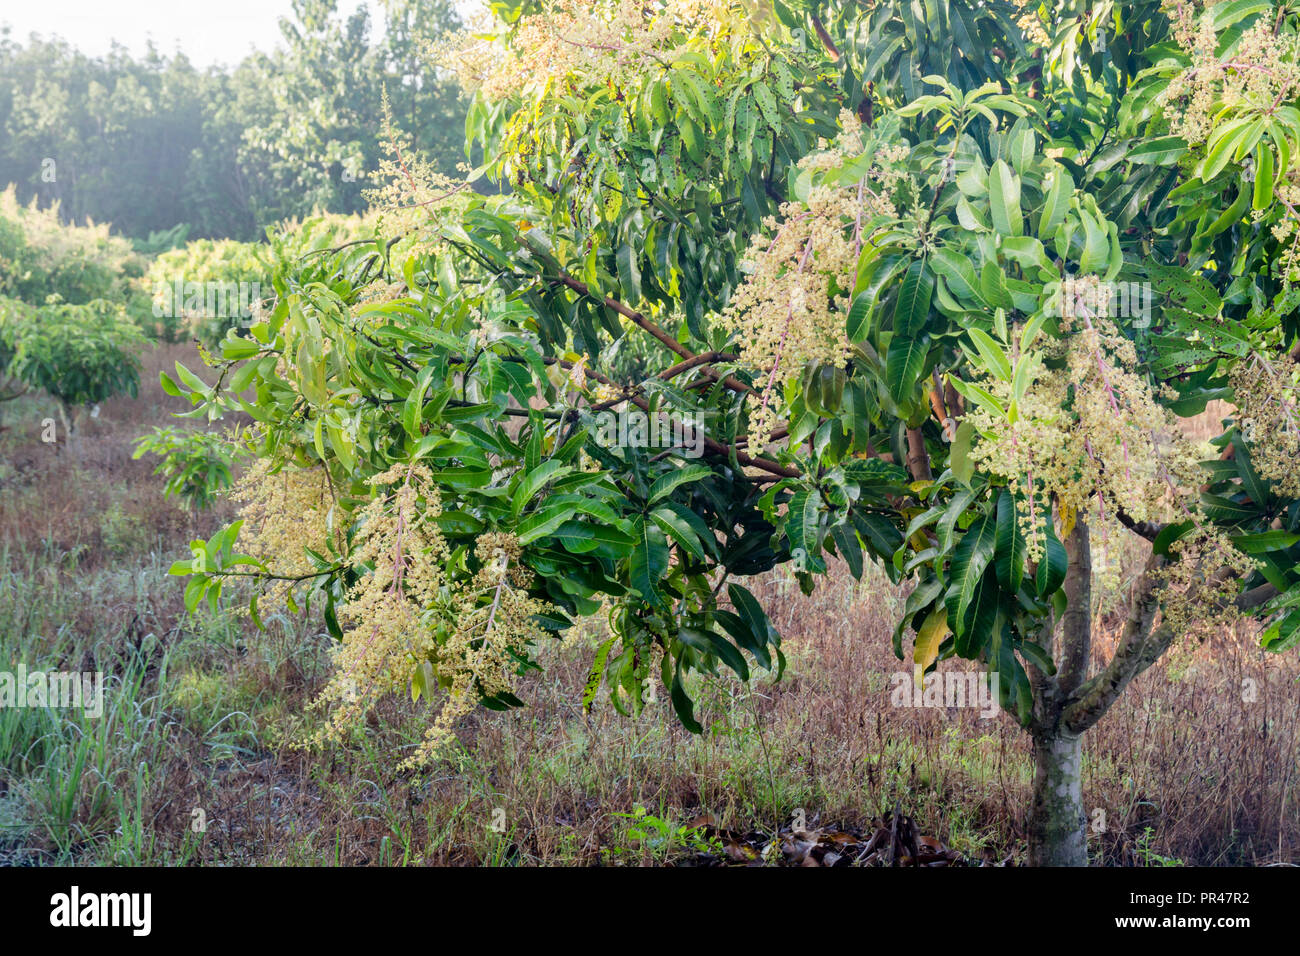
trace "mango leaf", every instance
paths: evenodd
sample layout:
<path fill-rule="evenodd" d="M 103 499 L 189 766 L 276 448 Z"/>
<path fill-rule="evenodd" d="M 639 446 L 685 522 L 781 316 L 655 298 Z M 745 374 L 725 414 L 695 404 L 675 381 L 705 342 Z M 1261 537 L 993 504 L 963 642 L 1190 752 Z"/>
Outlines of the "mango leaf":
<path fill-rule="evenodd" d="M 676 715 L 684 727 L 692 733 L 701 734 L 703 729 L 694 716 L 693 704 L 681 681 L 681 666 L 679 661 L 674 672 L 674 677 L 670 691 L 670 696 Z"/>
<path fill-rule="evenodd" d="M 896 402 L 902 402 L 911 394 L 922 374 L 929 349 L 929 338 L 923 334 L 915 339 L 895 334 L 890 343 L 886 358 L 886 382 L 890 396 Z"/>
<path fill-rule="evenodd" d="M 711 476 L 713 472 L 708 466 L 695 464 L 682 467 L 659 477 L 651 487 L 647 499 L 649 504 L 657 503 L 666 497 L 679 487 L 685 484 L 701 480 Z"/>
<path fill-rule="evenodd" d="M 913 652 L 915 674 L 918 681 L 925 672 L 937 659 L 940 645 L 949 632 L 946 608 L 937 605 L 927 617 L 917 634 Z"/>
<path fill-rule="evenodd" d="M 589 713 L 599 690 L 610 651 L 616 637 L 610 637 L 599 646 L 585 684 L 582 696 L 582 708 L 585 713 Z"/>
<path fill-rule="evenodd" d="M 928 271 L 924 260 L 916 260 L 909 266 L 901 284 L 894 312 L 894 327 L 895 335 L 915 340 L 923 331 L 927 323 L 931 299 L 934 288 L 934 275 Z"/>
<path fill-rule="evenodd" d="M 1056 591 L 1064 581 L 1067 571 L 1068 561 L 1064 546 L 1057 537 L 1051 521 L 1044 522 L 1045 547 L 1044 554 L 1038 565 L 1035 577 L 1035 586 L 1040 597 L 1048 597 Z"/>
<path fill-rule="evenodd" d="M 999 583 L 1006 591 L 1014 594 L 1019 590 L 1024 578 L 1027 544 L 1017 517 L 1014 497 L 1009 489 L 1003 489 L 999 497 L 997 507 L 997 537 L 995 562 Z"/>
<path fill-rule="evenodd" d="M 962 621 L 975 594 L 976 588 L 994 555 L 996 546 L 996 518 L 992 515 L 983 515 L 974 522 L 961 538 L 954 552 L 949 573 L 950 581 L 949 594 L 957 599 L 950 603 L 950 611 L 955 608 L 955 612 L 950 622 L 958 633 L 963 632 Z"/>
<path fill-rule="evenodd" d="M 975 300 L 981 299 L 978 287 L 978 278 L 973 264 L 970 259 L 948 247 L 941 247 L 932 251 L 930 262 L 935 272 L 944 278 L 949 289 L 960 299 Z"/>
<path fill-rule="evenodd" d="M 1017 236 L 1023 232 L 1023 220 L 1020 205 L 1020 181 L 1008 164 L 999 158 L 993 164 L 990 170 L 988 183 L 990 211 L 994 229 L 1003 236 Z"/>
<path fill-rule="evenodd" d="M 663 532 L 652 522 L 647 522 L 644 516 L 639 516 L 634 520 L 632 532 L 636 542 L 629 557 L 629 573 L 631 585 L 649 602 L 662 606 L 664 600 L 659 589 L 659 584 L 668 569 L 670 558 L 669 548 Z"/>

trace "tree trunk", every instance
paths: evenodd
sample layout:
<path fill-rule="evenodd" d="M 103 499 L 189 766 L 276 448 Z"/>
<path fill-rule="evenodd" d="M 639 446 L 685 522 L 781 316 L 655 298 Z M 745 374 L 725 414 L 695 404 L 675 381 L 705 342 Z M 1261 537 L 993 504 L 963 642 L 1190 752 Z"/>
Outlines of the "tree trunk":
<path fill-rule="evenodd" d="M 1033 866 L 1088 866 L 1085 822 L 1081 784 L 1081 737 L 1058 727 L 1053 729 L 1036 731 L 1033 740 L 1035 767 L 1033 803 L 1028 822 L 1028 865 Z"/>
<path fill-rule="evenodd" d="M 61 402 L 59 408 L 59 415 L 64 428 L 64 435 L 63 448 L 75 459 L 80 459 L 79 446 L 75 429 L 78 410 L 67 403 Z M 60 447 L 56 443 L 56 450 Z"/>
<path fill-rule="evenodd" d="M 1040 636 L 1040 646 L 1056 660 L 1056 675 L 1046 675 L 1034 668 L 1035 708 L 1031 731 L 1035 766 L 1033 801 L 1027 823 L 1028 863 L 1032 866 L 1088 866 L 1086 827 L 1081 785 L 1081 733 L 1070 730 L 1063 719 L 1066 706 L 1086 677 L 1091 647 L 1091 561 L 1089 532 L 1086 522 L 1081 519 L 1064 541 L 1068 562 L 1064 590 L 1069 603 L 1057 621 Z"/>

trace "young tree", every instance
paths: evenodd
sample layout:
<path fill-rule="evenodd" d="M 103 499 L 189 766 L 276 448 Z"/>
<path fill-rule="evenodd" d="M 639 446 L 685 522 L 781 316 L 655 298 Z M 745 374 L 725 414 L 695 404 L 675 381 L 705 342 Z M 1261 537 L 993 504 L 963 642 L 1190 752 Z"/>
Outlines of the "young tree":
<path fill-rule="evenodd" d="M 122 307 L 99 300 L 83 305 L 49 305 L 35 309 L 15 300 L 0 298 L 0 360 L 7 359 L 5 373 L 27 387 L 41 389 L 59 401 L 59 411 L 66 440 L 73 441 L 80 412 L 120 394 L 136 395 L 138 387 L 139 358 L 136 353 L 145 341 L 137 326 L 124 315 Z"/>
<path fill-rule="evenodd" d="M 607 607 L 612 636 L 598 648 L 583 705 L 607 682 L 616 708 L 639 711 L 657 671 L 683 724 L 698 731 L 684 674 L 783 666 L 779 636 L 741 578 L 790 562 L 808 593 L 834 556 L 858 576 L 869 559 L 913 586 L 893 639 L 900 659 L 908 629 L 919 674 L 952 655 L 982 662 L 1006 709 L 1031 736 L 1037 773 L 1028 821 L 1030 863 L 1086 864 L 1079 741 L 1130 683 L 1178 638 L 1244 612 L 1266 622 L 1263 644 L 1280 651 L 1300 635 L 1297 385 L 1297 15 L 1269 4 L 875 4 L 798 0 L 501 0 L 495 22 L 441 51 L 476 94 L 467 126 L 508 195 L 483 197 L 395 155 L 387 221 L 421 239 L 405 262 L 390 261 L 384 242 L 341 249 L 330 266 L 279 276 L 276 308 L 244 338 L 223 342 L 217 382 L 163 380 L 204 416 L 241 408 L 258 421 L 261 465 L 244 489 L 248 521 L 236 555 L 237 526 L 193 546 L 187 601 L 216 600 L 231 575 L 275 583 L 276 597 L 318 595 L 340 644 L 338 675 L 323 695 L 336 738 L 382 693 L 450 691 L 417 762 L 437 755 L 467 706 L 518 706 L 516 675 L 533 666 L 529 642 Z M 1116 651 L 1092 670 L 1092 550 L 1134 535 L 1151 545 Z M 1220 397 L 1236 407 L 1209 455 L 1184 438 L 1178 423 Z"/>

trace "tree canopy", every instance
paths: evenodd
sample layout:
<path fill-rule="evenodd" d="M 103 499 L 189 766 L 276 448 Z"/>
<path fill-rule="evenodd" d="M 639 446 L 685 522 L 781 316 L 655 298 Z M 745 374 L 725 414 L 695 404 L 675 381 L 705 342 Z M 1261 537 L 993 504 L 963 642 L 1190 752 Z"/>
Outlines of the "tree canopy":
<path fill-rule="evenodd" d="M 15 183 L 23 203 L 36 196 L 43 206 L 58 200 L 66 220 L 108 222 L 121 233 L 140 240 L 183 224 L 194 237 L 258 239 L 266 223 L 322 211 L 351 214 L 364 208 L 365 175 L 381 157 L 383 98 L 408 127 L 423 158 L 451 173 L 462 155 L 464 110 L 457 87 L 420 58 L 425 47 L 460 23 L 448 0 L 385 0 L 381 25 L 373 22 L 366 4 L 347 17 L 339 16 L 337 0 L 294 0 L 292 14 L 281 19 L 280 49 L 248 55 L 232 69 L 197 69 L 182 53 L 167 57 L 152 48 L 138 59 L 119 47 L 103 58 L 88 57 L 61 41 L 33 36 L 23 45 L 0 33 L 0 186 Z"/>
<path fill-rule="evenodd" d="M 194 546 L 187 600 L 217 599 L 232 576 L 258 579 L 292 604 L 314 595 L 340 642 L 337 674 L 322 698 L 342 735 L 381 694 L 451 692 L 415 763 L 438 755 L 467 706 L 513 707 L 536 640 L 602 611 L 611 633 L 597 651 L 583 704 L 593 706 L 603 681 L 619 709 L 641 710 L 647 681 L 662 681 L 683 724 L 698 730 L 685 674 L 782 667 L 780 638 L 743 579 L 789 563 L 809 593 L 833 558 L 860 576 L 869 561 L 913 586 L 893 637 L 922 674 L 952 655 L 984 662 L 1006 710 L 1040 741 L 1075 740 L 1177 636 L 1243 612 L 1264 621 L 1263 644 L 1282 650 L 1300 637 L 1297 375 L 1297 12 L 1266 2 L 1089 4 L 843 3 L 820 0 L 506 1 L 438 54 L 473 93 L 466 129 L 487 160 L 465 181 L 416 161 L 394 133 L 379 195 L 391 235 L 414 243 L 399 257 L 382 238 L 277 273 L 275 306 L 243 336 L 228 336 L 206 380 L 185 368 L 163 384 L 210 416 L 241 409 L 255 420 L 259 467 L 244 487 L 245 522 Z M 1090 551 L 1134 534 L 1150 543 L 1150 561 L 1137 571 L 1130 620 L 1109 663 L 1089 674 Z M 1209 448 L 1191 442 L 1179 425 L 1221 398 L 1235 409 Z M 1040 777 L 1062 751 L 1044 747 Z"/>

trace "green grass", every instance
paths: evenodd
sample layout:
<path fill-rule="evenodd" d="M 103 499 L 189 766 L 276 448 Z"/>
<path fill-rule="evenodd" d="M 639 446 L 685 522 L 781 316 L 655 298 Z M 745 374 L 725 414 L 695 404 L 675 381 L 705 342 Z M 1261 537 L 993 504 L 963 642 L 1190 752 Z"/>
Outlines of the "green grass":
<path fill-rule="evenodd" d="M 107 701 L 103 718 L 47 708 L 0 709 L 0 863 L 487 865 L 657 863 L 691 848 L 682 827 L 704 811 L 727 829 L 769 831 L 802 810 L 813 825 L 864 825 L 898 806 L 928 833 L 975 859 L 1022 853 L 1022 822 L 1032 770 L 1024 735 L 1003 718 L 889 707 L 890 673 L 907 669 L 887 649 L 900 592 L 879 578 L 857 583 L 838 572 L 809 599 L 780 571 L 755 585 L 785 637 L 790 666 L 783 681 L 695 680 L 704 735 L 685 733 L 662 698 L 638 718 L 622 718 L 602 699 L 586 714 L 579 703 L 591 656 L 591 638 L 543 649 L 546 671 L 526 678 L 524 711 L 474 714 L 458 729 L 464 746 L 451 761 L 414 775 L 394 769 L 422 737 L 430 712 L 406 699 L 384 703 L 348 747 L 314 753 L 293 745 L 321 719 L 307 707 L 327 671 L 329 641 L 319 620 L 271 613 L 259 632 L 236 598 L 222 613 L 183 614 L 180 582 L 165 573 L 192 537 L 209 535 L 229 514 L 187 512 L 158 498 L 159 479 L 129 457 L 134 437 L 165 416 L 166 398 L 149 385 L 138 403 L 111 403 L 87 431 L 79 460 L 58 456 L 37 441 L 40 401 L 10 403 L 0 439 L 0 669 L 99 671 L 106 677 Z M 1296 780 L 1300 669 L 1293 657 L 1266 656 L 1240 635 L 1184 648 L 1143 676 L 1085 743 L 1085 805 L 1105 811 L 1108 829 L 1089 836 L 1094 861 L 1146 865 L 1256 863 L 1300 856 L 1300 781 Z M 1244 675 L 1258 681 L 1258 702 L 1245 705 L 1238 692 Z M 176 356 L 174 348 L 148 358 L 160 367 Z"/>

